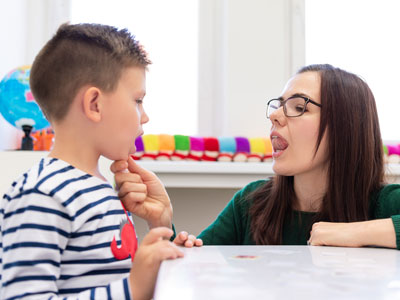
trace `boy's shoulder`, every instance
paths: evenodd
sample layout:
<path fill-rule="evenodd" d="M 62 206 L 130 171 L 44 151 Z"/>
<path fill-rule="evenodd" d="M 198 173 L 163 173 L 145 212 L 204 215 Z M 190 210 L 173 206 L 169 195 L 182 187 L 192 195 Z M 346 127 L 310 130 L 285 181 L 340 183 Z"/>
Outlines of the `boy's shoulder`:
<path fill-rule="evenodd" d="M 26 193 L 31 190 L 41 191 L 42 193 L 46 193 L 51 187 L 48 180 L 53 176 L 55 176 L 59 170 L 63 168 L 59 160 L 48 157 L 43 158 L 24 173 L 19 176 L 12 184 L 6 193 L 11 198 L 15 197 L 22 193 Z"/>
<path fill-rule="evenodd" d="M 58 198 L 61 193 L 61 195 L 79 193 L 80 190 L 97 185 L 99 184 L 98 180 L 92 176 L 78 169 L 62 160 L 50 157 L 45 157 L 20 176 L 12 184 L 10 188 L 6 193 L 6 198 L 10 199 L 31 193 L 35 193 L 48 196 L 52 198 Z"/>
<path fill-rule="evenodd" d="M 118 196 L 116 192 L 109 183 L 102 181 L 101 179 L 86 173 L 62 160 L 47 157 L 42 159 L 14 182 L 8 191 L 4 194 L 0 209 L 7 213 L 11 213 L 14 211 L 25 211 L 29 206 L 29 209 L 58 211 L 58 214 L 66 215 L 70 217 L 74 216 L 77 226 L 98 211 L 107 210 L 115 205 L 112 200 L 119 200 Z M 75 217 L 79 215 L 79 222 Z"/>

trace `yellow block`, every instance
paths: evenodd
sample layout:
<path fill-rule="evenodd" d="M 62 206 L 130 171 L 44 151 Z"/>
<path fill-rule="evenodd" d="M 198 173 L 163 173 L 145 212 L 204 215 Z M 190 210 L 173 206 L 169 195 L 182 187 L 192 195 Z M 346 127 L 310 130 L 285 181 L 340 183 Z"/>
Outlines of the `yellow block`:
<path fill-rule="evenodd" d="M 151 134 L 146 134 L 148 135 L 143 135 L 142 138 L 144 146 L 145 151 L 159 151 L 160 146 L 159 139 L 159 135 Z"/>
<path fill-rule="evenodd" d="M 256 154 L 264 154 L 266 150 L 266 144 L 264 140 L 264 138 L 249 138 L 250 148 L 250 152 Z"/>

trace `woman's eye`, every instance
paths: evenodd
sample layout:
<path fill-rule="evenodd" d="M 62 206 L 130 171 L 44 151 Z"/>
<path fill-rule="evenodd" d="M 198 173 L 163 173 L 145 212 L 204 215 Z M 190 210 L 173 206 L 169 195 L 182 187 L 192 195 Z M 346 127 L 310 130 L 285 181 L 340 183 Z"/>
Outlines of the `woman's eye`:
<path fill-rule="evenodd" d="M 136 99 L 136 103 L 138 104 L 142 104 L 143 102 L 143 100 L 141 99 Z"/>
<path fill-rule="evenodd" d="M 297 106 L 295 107 L 296 111 L 301 112 L 303 112 L 304 106 Z"/>

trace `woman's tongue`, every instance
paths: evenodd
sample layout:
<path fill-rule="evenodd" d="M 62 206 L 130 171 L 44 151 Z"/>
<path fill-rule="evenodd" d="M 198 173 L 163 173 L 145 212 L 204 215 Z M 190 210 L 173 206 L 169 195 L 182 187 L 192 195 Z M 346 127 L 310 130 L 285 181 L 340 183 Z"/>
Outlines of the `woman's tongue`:
<path fill-rule="evenodd" d="M 272 140 L 272 145 L 275 151 L 277 152 L 285 150 L 288 146 L 288 145 L 287 141 L 282 138 L 277 137 Z"/>

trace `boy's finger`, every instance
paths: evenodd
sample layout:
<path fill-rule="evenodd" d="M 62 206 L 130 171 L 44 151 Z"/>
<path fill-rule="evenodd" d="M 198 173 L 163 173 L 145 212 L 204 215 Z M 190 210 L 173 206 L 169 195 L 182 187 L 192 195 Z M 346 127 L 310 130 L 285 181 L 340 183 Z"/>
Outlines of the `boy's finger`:
<path fill-rule="evenodd" d="M 170 259 L 172 258 L 174 259 L 178 257 L 182 257 L 184 256 L 184 252 L 180 249 L 174 244 L 170 242 L 168 242 L 168 246 L 170 246 L 167 248 L 171 249 L 172 254 L 168 257 L 166 258 Z"/>
<path fill-rule="evenodd" d="M 162 241 L 156 246 L 161 248 L 159 254 L 160 252 L 160 259 L 163 260 L 170 259 L 174 259 L 179 257 L 183 257 L 184 255 L 183 251 L 180 249 L 174 244 L 168 241 Z"/>
<path fill-rule="evenodd" d="M 149 233 L 143 238 L 142 243 L 143 244 L 151 244 L 162 239 L 168 239 L 173 235 L 173 231 L 170 229 L 166 227 L 158 227 L 149 231 Z"/>
<path fill-rule="evenodd" d="M 117 161 L 115 161 L 110 165 L 110 169 L 114 174 L 118 172 L 121 172 L 128 168 L 128 164 L 127 161 L 121 160 Z"/>

